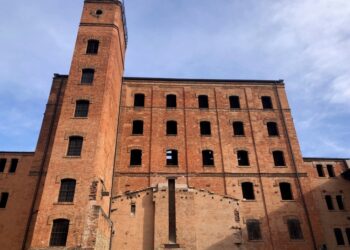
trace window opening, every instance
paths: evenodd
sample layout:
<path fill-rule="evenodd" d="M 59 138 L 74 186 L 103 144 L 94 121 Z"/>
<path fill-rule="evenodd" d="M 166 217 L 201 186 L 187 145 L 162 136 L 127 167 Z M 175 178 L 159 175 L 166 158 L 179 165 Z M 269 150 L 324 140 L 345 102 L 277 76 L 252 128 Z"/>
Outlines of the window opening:
<path fill-rule="evenodd" d="M 170 94 L 166 96 L 166 107 L 169 108 L 176 108 L 177 106 L 176 95 Z"/>
<path fill-rule="evenodd" d="M 251 220 L 247 220 L 246 226 L 247 225 L 248 236 L 248 240 L 261 240 L 262 238 L 261 234 L 260 225 L 259 221 L 257 220 L 249 219 Z"/>
<path fill-rule="evenodd" d="M 69 138 L 69 142 L 67 155 L 70 156 L 80 156 L 81 154 L 82 147 L 83 143 L 83 138 L 79 136 L 72 136 L 70 137 Z"/>
<path fill-rule="evenodd" d="M 231 96 L 229 97 L 230 107 L 232 109 L 239 109 L 240 107 L 240 103 L 239 96 Z"/>
<path fill-rule="evenodd" d="M 61 179 L 61 184 L 58 201 L 61 202 L 73 202 L 74 198 L 76 184 L 76 180 L 72 179 L 63 179 L 62 181 Z"/>
<path fill-rule="evenodd" d="M 317 172 L 319 177 L 325 177 L 325 175 L 324 170 L 322 165 L 318 164 L 316 166 Z"/>
<path fill-rule="evenodd" d="M 0 160 L 0 172 L 4 172 L 7 160 L 8 159 L 2 158 Z"/>
<path fill-rule="evenodd" d="M 178 151 L 173 149 L 171 149 L 166 151 L 166 165 L 178 165 Z"/>
<path fill-rule="evenodd" d="M 273 122 L 267 122 L 267 128 L 269 137 L 270 136 L 278 136 L 279 134 L 278 130 L 277 123 Z"/>
<path fill-rule="evenodd" d="M 133 166 L 141 165 L 142 163 L 142 150 L 136 149 L 134 149 L 130 151 L 130 165 Z"/>
<path fill-rule="evenodd" d="M 131 205 L 131 214 L 134 215 L 136 214 L 136 205 L 137 204 L 133 203 Z"/>
<path fill-rule="evenodd" d="M 334 208 L 332 198 L 330 195 L 326 195 L 325 198 L 326 203 L 328 210 L 334 210 Z"/>
<path fill-rule="evenodd" d="M 214 164 L 214 155 L 212 150 L 203 150 L 202 153 L 202 157 L 203 165 L 206 166 L 213 166 Z"/>
<path fill-rule="evenodd" d="M 200 131 L 201 135 L 211 135 L 211 125 L 209 121 L 203 121 L 201 122 L 200 123 Z"/>
<path fill-rule="evenodd" d="M 209 108 L 208 96 L 206 95 L 199 95 L 198 98 L 198 102 L 199 108 Z"/>
<path fill-rule="evenodd" d="M 86 53 L 89 54 L 97 54 L 98 52 L 99 46 L 99 42 L 100 41 L 96 40 L 91 39 L 93 40 L 88 40 L 87 48 Z"/>
<path fill-rule="evenodd" d="M 233 131 L 235 136 L 243 136 L 244 134 L 244 127 L 243 122 L 233 122 Z"/>
<path fill-rule="evenodd" d="M 261 98 L 263 109 L 272 109 L 273 107 L 271 97 L 267 96 L 262 96 Z"/>
<path fill-rule="evenodd" d="M 76 102 L 75 117 L 88 117 L 89 105 L 89 101 L 87 100 L 79 100 L 77 101 Z"/>
<path fill-rule="evenodd" d="M 135 135 L 142 135 L 143 133 L 143 121 L 141 120 L 135 120 L 133 121 L 132 134 Z"/>
<path fill-rule="evenodd" d="M 285 162 L 284 155 L 282 151 L 275 151 L 273 152 L 274 164 L 276 166 L 285 166 Z"/>
<path fill-rule="evenodd" d="M 297 219 L 288 219 L 287 222 L 288 228 L 290 239 L 303 239 L 303 236 L 299 220 Z"/>
<path fill-rule="evenodd" d="M 169 135 L 177 135 L 177 122 L 175 121 L 167 121 L 166 126 L 166 134 Z"/>
<path fill-rule="evenodd" d="M 346 228 L 345 230 L 346 232 L 348 243 L 350 246 L 350 228 Z"/>
<path fill-rule="evenodd" d="M 290 183 L 282 182 L 280 184 L 279 182 L 280 191 L 282 200 L 293 200 L 293 196 L 292 192 L 291 185 Z"/>
<path fill-rule="evenodd" d="M 134 97 L 134 107 L 144 107 L 145 97 L 145 95 L 143 94 L 135 94 Z"/>
<path fill-rule="evenodd" d="M 15 173 L 17 168 L 18 163 L 18 159 L 11 159 L 10 170 L 9 168 L 9 173 Z"/>
<path fill-rule="evenodd" d="M 237 155 L 238 165 L 241 166 L 249 166 L 249 161 L 248 152 L 244 150 L 239 150 L 238 152 L 237 150 Z"/>
<path fill-rule="evenodd" d="M 0 198 L 0 208 L 6 208 L 7 203 L 9 195 L 10 194 L 6 192 L 2 192 Z"/>
<path fill-rule="evenodd" d="M 327 165 L 327 169 L 329 177 L 335 177 L 335 174 L 333 165 Z"/>
<path fill-rule="evenodd" d="M 342 230 L 339 228 L 334 228 L 334 234 L 336 239 L 337 245 L 345 245 L 345 242 L 343 237 Z"/>
<path fill-rule="evenodd" d="M 68 234 L 69 226 L 69 220 L 63 219 L 57 219 L 53 221 L 52 232 L 51 230 L 50 246 L 66 246 L 66 243 Z"/>
<path fill-rule="evenodd" d="M 91 84 L 93 83 L 95 70 L 93 69 L 83 69 L 82 72 L 81 84 Z"/>
<path fill-rule="evenodd" d="M 344 210 L 343 196 L 342 195 L 338 195 L 337 194 L 336 199 L 338 206 L 339 210 Z"/>
<path fill-rule="evenodd" d="M 244 182 L 242 183 L 241 183 L 243 198 L 245 200 L 255 200 L 255 196 L 254 191 L 253 183 L 249 182 Z"/>

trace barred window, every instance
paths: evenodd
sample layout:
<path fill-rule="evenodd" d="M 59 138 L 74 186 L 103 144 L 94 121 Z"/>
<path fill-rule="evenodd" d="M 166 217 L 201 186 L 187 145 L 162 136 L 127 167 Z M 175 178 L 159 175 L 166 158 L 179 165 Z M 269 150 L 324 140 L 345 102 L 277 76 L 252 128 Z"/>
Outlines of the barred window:
<path fill-rule="evenodd" d="M 86 68 L 88 69 L 83 69 L 82 72 L 81 84 L 91 84 L 93 83 L 95 70 L 94 69 Z"/>
<path fill-rule="evenodd" d="M 87 100 L 80 100 L 76 101 L 75 117 L 86 117 L 88 116 L 89 106 L 90 102 Z"/>
<path fill-rule="evenodd" d="M 143 121 L 141 120 L 135 120 L 133 121 L 132 134 L 135 135 L 142 135 L 143 133 Z"/>
<path fill-rule="evenodd" d="M 207 95 L 199 95 L 198 98 L 198 104 L 199 108 L 209 108 L 209 104 L 208 97 Z"/>
<path fill-rule="evenodd" d="M 231 96 L 229 97 L 230 107 L 232 109 L 239 109 L 240 107 L 240 103 L 239 96 Z"/>
<path fill-rule="evenodd" d="M 166 165 L 178 165 L 178 151 L 174 149 L 170 149 L 166 151 Z"/>
<path fill-rule="evenodd" d="M 249 166 L 250 163 L 249 162 L 248 152 L 244 150 L 241 150 L 237 151 L 237 157 L 238 165 L 241 166 Z"/>
<path fill-rule="evenodd" d="M 83 137 L 77 136 L 72 136 L 70 137 L 69 138 L 69 142 L 67 155 L 70 156 L 80 156 L 81 154 L 82 147 L 83 143 Z"/>
<path fill-rule="evenodd" d="M 260 222 L 258 220 L 252 219 L 250 219 L 246 222 L 248 234 L 248 240 L 260 240 L 262 239 L 260 227 Z"/>
<path fill-rule="evenodd" d="M 134 107 L 144 107 L 145 103 L 145 95 L 140 93 L 138 93 L 134 95 Z"/>
<path fill-rule="evenodd" d="M 289 233 L 290 239 L 303 239 L 303 236 L 299 220 L 297 219 L 288 219 L 287 222 L 288 229 Z"/>
<path fill-rule="evenodd" d="M 166 124 L 166 134 L 169 135 L 177 135 L 177 122 L 175 121 L 167 121 Z"/>
<path fill-rule="evenodd" d="M 261 98 L 263 109 L 273 109 L 272 101 L 270 96 L 262 96 Z"/>
<path fill-rule="evenodd" d="M 211 125 L 209 121 L 201 121 L 200 124 L 200 134 L 203 135 L 211 135 Z"/>
<path fill-rule="evenodd" d="M 66 246 L 67 239 L 69 227 L 69 220 L 65 219 L 57 219 L 53 221 L 52 232 L 51 230 L 50 246 Z"/>
<path fill-rule="evenodd" d="M 267 122 L 267 128 L 269 137 L 270 136 L 277 136 L 279 135 L 277 123 L 275 122 Z"/>
<path fill-rule="evenodd" d="M 0 195 L 0 208 L 6 208 L 7 203 L 9 195 L 10 194 L 6 192 L 2 192 L 1 194 L 0 192 L 1 197 Z"/>
<path fill-rule="evenodd" d="M 98 52 L 99 46 L 99 42 L 98 40 L 90 39 L 92 40 L 88 40 L 87 48 L 86 53 L 89 54 L 97 54 Z"/>
<path fill-rule="evenodd" d="M 274 163 L 275 166 L 285 166 L 285 164 L 284 153 L 281 151 L 273 151 L 273 155 Z"/>
<path fill-rule="evenodd" d="M 177 106 L 177 104 L 176 95 L 172 94 L 170 94 L 166 96 L 166 107 L 169 108 L 176 108 Z"/>
<path fill-rule="evenodd" d="M 74 198 L 76 182 L 76 180 L 72 179 L 63 179 L 62 181 L 61 179 L 61 184 L 60 188 L 58 201 L 61 202 L 73 202 Z"/>
<path fill-rule="evenodd" d="M 243 136 L 244 134 L 244 126 L 243 122 L 237 121 L 238 122 L 233 122 L 233 131 L 235 136 Z"/>
<path fill-rule="evenodd" d="M 214 164 L 214 155 L 212 150 L 203 150 L 202 153 L 202 161 L 204 166 L 213 166 Z"/>
<path fill-rule="evenodd" d="M 134 149 L 130 151 L 130 165 L 133 166 L 137 166 L 142 165 L 142 150 L 136 149 Z"/>

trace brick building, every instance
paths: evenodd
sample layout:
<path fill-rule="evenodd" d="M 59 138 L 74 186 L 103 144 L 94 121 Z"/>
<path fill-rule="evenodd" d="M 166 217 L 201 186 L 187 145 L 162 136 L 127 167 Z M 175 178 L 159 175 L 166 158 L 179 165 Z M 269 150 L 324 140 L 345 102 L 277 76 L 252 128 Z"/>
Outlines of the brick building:
<path fill-rule="evenodd" d="M 35 152 L 0 152 L 0 249 L 198 249 L 350 249 L 350 226 L 349 161 L 345 159 L 319 158 L 303 158 L 300 149 L 285 91 L 283 81 L 261 80 L 170 79 L 123 77 L 127 35 L 123 4 L 117 0 L 85 0 L 84 7 L 69 75 L 55 75 Z"/>

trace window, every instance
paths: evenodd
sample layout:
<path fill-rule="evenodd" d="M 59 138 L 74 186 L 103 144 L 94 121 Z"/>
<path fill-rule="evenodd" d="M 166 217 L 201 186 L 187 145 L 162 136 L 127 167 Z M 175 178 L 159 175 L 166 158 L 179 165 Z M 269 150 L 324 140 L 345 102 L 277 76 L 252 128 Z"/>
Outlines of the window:
<path fill-rule="evenodd" d="M 73 202 L 74 198 L 76 182 L 76 180 L 72 179 L 63 179 L 62 181 L 61 179 L 61 184 L 59 194 L 58 202 Z"/>
<path fill-rule="evenodd" d="M 249 166 L 249 163 L 248 152 L 244 150 L 239 150 L 238 152 L 237 150 L 237 155 L 238 165 L 241 166 Z"/>
<path fill-rule="evenodd" d="M 280 191 L 282 200 L 293 200 L 293 196 L 292 192 L 291 185 L 290 183 L 282 182 L 280 184 L 279 182 Z"/>
<path fill-rule="evenodd" d="M 345 245 L 345 242 L 343 237 L 342 230 L 339 228 L 334 228 L 334 234 L 336 239 L 337 245 Z"/>
<path fill-rule="evenodd" d="M 81 84 L 91 84 L 93 83 L 95 70 L 93 69 L 83 69 L 82 72 Z"/>
<path fill-rule="evenodd" d="M 132 151 L 131 149 L 130 156 L 130 165 L 133 166 L 137 166 L 142 164 L 142 150 L 137 149 L 133 149 Z"/>
<path fill-rule="evenodd" d="M 243 199 L 246 200 L 255 200 L 254 190 L 253 185 L 253 183 L 249 182 L 244 182 L 242 183 L 241 183 Z"/>
<path fill-rule="evenodd" d="M 279 134 L 277 124 L 276 122 L 267 122 L 267 128 L 269 137 L 270 136 L 278 136 Z"/>
<path fill-rule="evenodd" d="M 303 239 L 303 235 L 301 229 L 300 223 L 298 219 L 288 219 L 287 222 L 288 229 L 289 233 L 290 239 L 296 239 L 294 240 Z"/>
<path fill-rule="evenodd" d="M 334 210 L 334 208 L 332 198 L 330 195 L 326 195 L 325 198 L 326 203 L 328 210 Z"/>
<path fill-rule="evenodd" d="M 246 222 L 248 234 L 248 240 L 261 240 L 262 238 L 261 234 L 260 225 L 259 221 L 254 219 L 250 219 Z"/>
<path fill-rule="evenodd" d="M 167 121 L 166 126 L 166 134 L 169 135 L 177 135 L 177 122 L 175 121 Z"/>
<path fill-rule="evenodd" d="M 81 154 L 82 147 L 83 143 L 83 138 L 79 136 L 72 136 L 70 137 L 69 138 L 69 142 L 67 155 L 70 156 L 80 156 Z"/>
<path fill-rule="evenodd" d="M 208 96 L 204 95 L 199 95 L 198 98 L 198 102 L 199 108 L 209 108 Z"/>
<path fill-rule="evenodd" d="M 212 150 L 203 150 L 202 153 L 202 161 L 204 166 L 213 166 L 214 164 L 214 155 Z"/>
<path fill-rule="evenodd" d="M 316 165 L 317 172 L 319 177 L 325 177 L 325 172 L 324 174 L 323 166 L 319 164 Z"/>
<path fill-rule="evenodd" d="M 8 159 L 2 158 L 0 160 L 0 172 L 4 172 L 7 160 Z"/>
<path fill-rule="evenodd" d="M 89 101 L 87 100 L 80 100 L 76 101 L 75 117 L 86 117 L 88 116 L 89 106 Z"/>
<path fill-rule="evenodd" d="M 237 122 L 233 122 L 233 132 L 235 136 L 243 136 L 244 134 L 244 127 L 243 122 L 239 122 L 239 121 Z"/>
<path fill-rule="evenodd" d="M 346 232 L 348 243 L 350 246 L 350 228 L 346 228 L 345 230 Z"/>
<path fill-rule="evenodd" d="M 282 151 L 275 151 L 273 152 L 274 164 L 276 166 L 285 166 L 285 164 L 284 155 Z"/>
<path fill-rule="evenodd" d="M 143 121 L 141 120 L 135 120 L 133 121 L 132 134 L 135 135 L 142 135 L 143 133 Z"/>
<path fill-rule="evenodd" d="M 344 210 L 344 206 L 343 199 L 342 195 L 337 195 L 336 198 L 337 203 L 339 210 Z"/>
<path fill-rule="evenodd" d="M 231 96 L 229 97 L 230 107 L 232 109 L 239 109 L 240 107 L 240 103 L 239 96 Z"/>
<path fill-rule="evenodd" d="M 211 135 L 211 125 L 209 121 L 201 121 L 200 124 L 200 132 L 202 136 L 205 135 Z"/>
<path fill-rule="evenodd" d="M 145 95 L 143 94 L 135 94 L 134 97 L 134 107 L 144 107 L 145 97 Z"/>
<path fill-rule="evenodd" d="M 166 96 L 166 107 L 169 108 L 176 108 L 177 106 L 176 95 L 170 94 Z"/>
<path fill-rule="evenodd" d="M 263 109 L 271 109 L 273 108 L 272 103 L 271 97 L 267 96 L 262 96 L 261 98 Z"/>
<path fill-rule="evenodd" d="M 131 215 L 135 215 L 136 213 L 136 205 L 137 204 L 133 203 L 131 205 L 130 211 L 131 209 Z"/>
<path fill-rule="evenodd" d="M 170 149 L 166 151 L 166 165 L 178 165 L 178 151 L 173 149 Z"/>
<path fill-rule="evenodd" d="M 63 219 L 57 219 L 53 221 L 52 232 L 51 230 L 50 246 L 66 246 L 67 237 L 69 228 L 69 220 Z"/>
<path fill-rule="evenodd" d="M 17 168 L 18 163 L 18 159 L 11 159 L 10 170 L 9 168 L 9 173 L 15 173 Z"/>
<path fill-rule="evenodd" d="M 335 173 L 334 170 L 333 165 L 327 165 L 327 169 L 329 177 L 335 177 Z"/>
<path fill-rule="evenodd" d="M 97 40 L 90 39 L 92 40 L 88 40 L 87 48 L 86 53 L 89 54 L 97 54 L 98 52 L 99 45 L 99 41 Z"/>
<path fill-rule="evenodd" d="M 2 192 L 0 198 L 0 208 L 6 208 L 7 203 L 8 199 L 9 193 L 5 192 Z"/>

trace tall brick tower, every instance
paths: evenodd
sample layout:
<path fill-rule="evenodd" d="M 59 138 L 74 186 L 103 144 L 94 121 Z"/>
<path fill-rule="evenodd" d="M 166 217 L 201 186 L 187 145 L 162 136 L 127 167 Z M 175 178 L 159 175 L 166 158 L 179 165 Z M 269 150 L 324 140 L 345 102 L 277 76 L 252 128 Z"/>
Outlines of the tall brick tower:
<path fill-rule="evenodd" d="M 126 45 L 126 34 L 123 3 L 117 0 L 86 0 L 84 6 L 69 75 L 58 120 L 56 132 L 53 136 L 53 147 L 49 158 L 46 175 L 43 182 L 42 193 L 38 200 L 38 209 L 36 218 L 32 223 L 33 233 L 29 243 L 30 249 L 46 249 L 54 246 L 79 247 L 83 249 L 109 249 L 111 230 L 112 225 L 108 215 L 110 210 L 110 199 L 116 143 L 119 111 L 119 106 Z M 62 237 L 62 228 L 69 228 L 69 234 Z"/>

